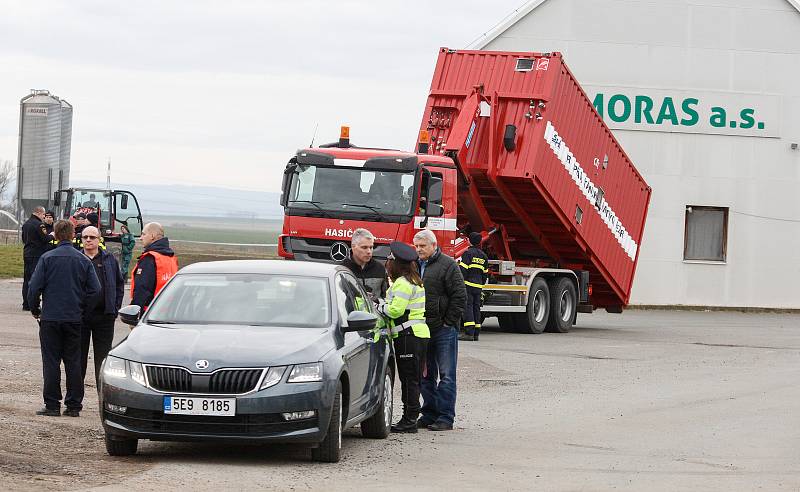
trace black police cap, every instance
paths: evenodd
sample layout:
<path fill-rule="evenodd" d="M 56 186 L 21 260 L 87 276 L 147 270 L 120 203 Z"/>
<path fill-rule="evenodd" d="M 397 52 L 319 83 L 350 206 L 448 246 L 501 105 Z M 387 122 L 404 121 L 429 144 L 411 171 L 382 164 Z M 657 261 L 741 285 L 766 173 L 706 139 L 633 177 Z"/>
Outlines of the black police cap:
<path fill-rule="evenodd" d="M 96 224 L 98 220 L 98 214 L 94 212 L 91 212 L 86 215 L 86 219 L 90 221 L 92 224 Z"/>
<path fill-rule="evenodd" d="M 472 232 L 469 236 L 469 240 L 472 245 L 478 245 L 481 243 L 482 237 L 480 233 L 476 232 Z"/>
<path fill-rule="evenodd" d="M 390 243 L 390 248 L 392 257 L 396 259 L 408 262 L 414 261 L 418 259 L 418 255 L 414 247 L 402 242 L 398 241 L 394 241 Z"/>

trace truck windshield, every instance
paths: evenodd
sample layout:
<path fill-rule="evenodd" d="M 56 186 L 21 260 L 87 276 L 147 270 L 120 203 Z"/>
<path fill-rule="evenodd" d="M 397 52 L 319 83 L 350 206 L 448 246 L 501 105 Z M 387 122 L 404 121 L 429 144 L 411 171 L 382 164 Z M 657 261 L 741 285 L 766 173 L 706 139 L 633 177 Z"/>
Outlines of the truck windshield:
<path fill-rule="evenodd" d="M 290 182 L 288 206 L 294 208 L 307 209 L 311 212 L 327 212 L 327 215 L 334 216 L 343 212 L 350 212 L 375 216 L 380 221 L 386 216 L 407 216 L 412 214 L 415 172 L 405 172 L 338 167 L 321 167 L 309 165 L 299 165 Z"/>

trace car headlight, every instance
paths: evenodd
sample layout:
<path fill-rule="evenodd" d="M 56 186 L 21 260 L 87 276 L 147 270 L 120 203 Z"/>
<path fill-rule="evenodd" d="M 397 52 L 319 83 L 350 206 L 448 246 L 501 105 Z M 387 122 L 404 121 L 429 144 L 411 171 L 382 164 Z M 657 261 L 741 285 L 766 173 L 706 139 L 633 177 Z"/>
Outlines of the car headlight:
<path fill-rule="evenodd" d="M 294 365 L 287 380 L 288 383 L 298 383 L 322 381 L 323 370 L 321 362 L 317 362 L 313 363 Z"/>
<path fill-rule="evenodd" d="M 138 362 L 129 361 L 130 375 L 132 380 L 138 383 L 143 386 L 146 386 L 145 376 L 142 364 Z"/>
<path fill-rule="evenodd" d="M 270 367 L 259 389 L 260 390 L 266 389 L 279 383 L 283 376 L 285 372 L 286 366 L 277 366 L 275 367 Z"/>
<path fill-rule="evenodd" d="M 125 360 L 123 359 L 112 356 L 107 356 L 104 367 L 103 372 L 104 376 L 112 378 L 125 378 L 127 375 Z"/>

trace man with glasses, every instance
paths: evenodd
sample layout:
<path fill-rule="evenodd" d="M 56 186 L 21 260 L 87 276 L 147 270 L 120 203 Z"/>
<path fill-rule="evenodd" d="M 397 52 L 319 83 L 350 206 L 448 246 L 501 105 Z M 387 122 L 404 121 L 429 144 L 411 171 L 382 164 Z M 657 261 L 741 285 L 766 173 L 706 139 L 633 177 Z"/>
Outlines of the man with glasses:
<path fill-rule="evenodd" d="M 81 334 L 81 361 L 82 375 L 84 379 L 87 370 L 90 339 L 93 346 L 95 376 L 96 384 L 99 379 L 99 373 L 101 365 L 111 348 L 114 335 L 114 325 L 118 311 L 122 304 L 124 292 L 124 281 L 116 258 L 110 253 L 100 248 L 100 232 L 95 226 L 89 226 L 83 229 L 81 239 L 83 246 L 83 253 L 91 261 L 100 284 L 100 291 L 86 301 L 87 308 L 83 314 Z"/>
<path fill-rule="evenodd" d="M 149 306 L 155 296 L 167 282 L 178 271 L 178 263 L 174 252 L 170 247 L 168 239 L 165 235 L 163 227 L 158 222 L 149 222 L 142 230 L 141 239 L 144 249 L 134 269 L 131 281 L 131 304 L 141 306 L 143 311 Z"/>
<path fill-rule="evenodd" d="M 69 220 L 59 220 L 54 227 L 55 237 L 59 242 L 56 248 L 44 254 L 39 261 L 29 284 L 28 299 L 32 314 L 39 323 L 39 334 L 43 366 L 43 396 L 45 405 L 36 415 L 61 416 L 61 364 L 63 360 L 66 376 L 65 416 L 78 417 L 81 410 L 85 387 L 81 375 L 81 323 L 86 300 L 92 298 L 100 292 L 100 286 L 91 262 L 71 245 L 75 228 Z"/>

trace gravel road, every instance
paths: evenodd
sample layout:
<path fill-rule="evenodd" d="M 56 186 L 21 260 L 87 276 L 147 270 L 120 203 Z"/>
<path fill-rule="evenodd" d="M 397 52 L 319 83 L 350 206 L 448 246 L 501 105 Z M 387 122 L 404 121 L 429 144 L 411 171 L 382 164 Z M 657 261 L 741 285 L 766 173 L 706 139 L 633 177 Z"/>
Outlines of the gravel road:
<path fill-rule="evenodd" d="M 112 459 L 105 454 L 93 380 L 88 388 L 84 411 L 79 419 L 37 417 L 33 414 L 41 405 L 41 364 L 35 320 L 19 309 L 20 281 L 0 281 L 0 485 L 15 490 L 213 490 L 376 490 L 380 489 L 561 490 L 800 490 L 800 315 L 703 312 L 628 311 L 621 315 L 598 313 L 580 316 L 577 327 L 569 334 L 520 335 L 494 331 L 491 319 L 479 343 L 461 342 L 459 358 L 459 389 L 456 426 L 453 432 L 392 435 L 386 440 L 363 439 L 357 429 L 347 432 L 343 447 L 344 460 L 337 464 L 313 463 L 303 448 L 142 442 L 138 456 Z M 124 336 L 128 328 L 118 323 L 117 338 Z"/>

